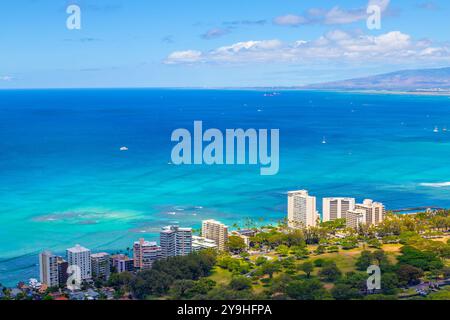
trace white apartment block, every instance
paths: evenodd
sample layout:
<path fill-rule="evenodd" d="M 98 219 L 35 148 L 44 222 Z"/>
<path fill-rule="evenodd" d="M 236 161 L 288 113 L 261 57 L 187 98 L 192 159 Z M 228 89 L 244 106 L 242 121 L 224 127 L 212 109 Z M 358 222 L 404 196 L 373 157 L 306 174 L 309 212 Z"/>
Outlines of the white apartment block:
<path fill-rule="evenodd" d="M 307 190 L 299 190 L 297 191 L 292 191 L 288 192 L 288 226 L 292 228 L 299 228 L 303 227 L 316 226 L 318 221 L 319 217 L 316 207 L 316 197 L 310 196 L 309 195 Z"/>
<path fill-rule="evenodd" d="M 322 214 L 323 214 L 322 218 L 323 222 L 336 220 L 337 219 L 345 219 L 347 211 L 355 209 L 355 202 L 356 204 L 355 198 L 350 198 L 334 197 L 332 198 L 323 198 Z"/>
<path fill-rule="evenodd" d="M 217 245 L 215 241 L 213 240 L 207 239 L 203 237 L 195 236 L 193 236 L 192 239 L 192 248 L 193 252 L 197 252 L 206 249 L 217 249 Z"/>
<path fill-rule="evenodd" d="M 162 250 L 160 246 L 158 246 L 156 242 L 145 241 L 142 237 L 139 241 L 134 242 L 133 250 L 134 266 L 137 269 L 143 270 L 147 269 L 151 269 L 154 262 L 162 258 Z"/>
<path fill-rule="evenodd" d="M 66 250 L 67 260 L 69 267 L 74 265 L 79 267 L 81 275 L 81 280 L 87 280 L 92 278 L 91 265 L 91 251 L 88 249 L 81 246 L 77 244 L 75 247 Z"/>
<path fill-rule="evenodd" d="M 374 202 L 374 201 L 370 199 L 365 199 L 362 204 L 357 204 L 355 205 L 355 209 L 359 209 L 364 210 L 366 214 L 366 218 L 365 223 L 369 225 L 376 225 L 383 221 L 385 213 L 385 208 L 383 204 L 378 202 Z"/>
<path fill-rule="evenodd" d="M 346 218 L 346 227 L 348 228 L 357 229 L 361 226 L 359 225 L 364 225 L 366 222 L 366 211 L 361 209 L 353 209 L 355 210 L 351 210 L 347 211 Z"/>
<path fill-rule="evenodd" d="M 184 256 L 190 254 L 192 251 L 192 228 L 181 228 L 177 226 L 168 226 L 164 227 L 160 233 L 160 243 L 162 251 L 162 256 L 165 258 L 176 256 Z"/>
<path fill-rule="evenodd" d="M 202 237 L 207 239 L 214 240 L 219 250 L 224 250 L 228 239 L 228 227 L 218 221 L 214 220 L 203 220 L 202 223 Z"/>
<path fill-rule="evenodd" d="M 40 279 L 40 282 L 50 287 L 55 287 L 59 286 L 58 265 L 58 256 L 54 255 L 50 251 L 45 251 L 39 254 Z"/>

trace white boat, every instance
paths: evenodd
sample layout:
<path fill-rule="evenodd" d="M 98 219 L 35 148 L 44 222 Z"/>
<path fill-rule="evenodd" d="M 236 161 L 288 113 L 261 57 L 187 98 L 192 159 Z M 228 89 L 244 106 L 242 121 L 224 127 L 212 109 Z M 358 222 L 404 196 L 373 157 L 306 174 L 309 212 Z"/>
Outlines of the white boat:
<path fill-rule="evenodd" d="M 120 148 L 120 151 L 128 151 L 129 150 L 128 147 L 124 146 Z"/>
<path fill-rule="evenodd" d="M 436 126 L 433 131 L 433 132 L 438 133 L 439 131 L 438 127 Z"/>
<path fill-rule="evenodd" d="M 327 144 L 327 142 L 325 138 L 326 137 L 323 137 L 322 144 Z"/>

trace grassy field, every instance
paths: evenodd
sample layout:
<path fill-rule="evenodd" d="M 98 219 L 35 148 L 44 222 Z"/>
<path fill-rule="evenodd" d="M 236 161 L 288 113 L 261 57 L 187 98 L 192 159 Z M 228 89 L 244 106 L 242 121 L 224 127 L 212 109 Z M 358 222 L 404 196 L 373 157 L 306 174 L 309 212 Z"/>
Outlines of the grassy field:
<path fill-rule="evenodd" d="M 214 268 L 212 273 L 208 278 L 216 282 L 217 284 L 222 286 L 227 285 L 229 284 L 232 278 L 232 273 L 229 271 L 216 266 Z"/>
<path fill-rule="evenodd" d="M 317 250 L 317 245 L 309 245 L 308 248 L 311 253 L 309 257 L 305 259 L 294 260 L 297 267 L 303 263 L 308 261 L 313 263 L 319 259 L 331 261 L 335 262 L 340 271 L 344 274 L 353 271 L 357 271 L 355 264 L 362 251 L 367 250 L 372 252 L 378 250 L 374 248 L 370 248 L 366 245 L 356 248 L 348 250 L 339 249 L 339 252 L 325 253 L 317 255 L 313 253 Z M 233 278 L 233 273 L 229 271 L 216 266 L 209 278 L 217 283 L 218 286 L 227 286 Z M 397 264 L 397 258 L 403 245 L 399 244 L 384 244 L 381 248 L 386 254 L 390 263 Z M 254 293 L 261 293 L 271 286 L 272 281 L 270 280 L 268 275 L 260 276 L 258 280 L 254 279 L 252 287 Z M 266 257 L 270 261 L 276 261 L 280 259 L 285 259 L 288 257 L 280 257 L 274 250 L 268 253 L 252 254 L 249 258 L 253 263 L 260 257 Z M 446 288 L 438 292 L 430 294 L 426 299 L 434 299 L 438 300 L 445 299 L 450 299 L 450 288 Z M 306 275 L 301 271 L 293 271 L 289 268 L 291 276 L 298 277 L 305 277 Z M 334 287 L 333 283 L 323 282 L 325 289 L 330 290 Z M 275 272 L 273 276 L 275 278 L 284 273 L 289 269 L 284 269 L 279 272 Z M 321 268 L 315 267 L 312 276 L 317 276 Z M 432 240 L 446 242 L 449 238 L 448 236 L 440 239 L 434 239 Z M 403 294 L 414 294 L 415 291 L 410 293 L 404 290 Z M 450 260 L 446 260 L 447 264 Z"/>

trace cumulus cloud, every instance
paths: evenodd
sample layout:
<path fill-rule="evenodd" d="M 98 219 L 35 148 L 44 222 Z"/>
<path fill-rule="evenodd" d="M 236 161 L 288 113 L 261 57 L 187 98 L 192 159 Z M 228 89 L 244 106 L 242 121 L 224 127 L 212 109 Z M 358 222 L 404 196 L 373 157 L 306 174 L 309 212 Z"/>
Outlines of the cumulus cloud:
<path fill-rule="evenodd" d="M 310 41 L 302 40 L 286 43 L 278 39 L 240 42 L 203 52 L 192 50 L 174 52 L 168 56 L 164 62 L 168 64 L 201 63 L 253 63 L 262 62 L 267 63 L 271 62 L 278 63 L 307 63 L 324 61 L 345 62 L 365 62 L 369 63 L 375 61 L 384 62 L 389 61 L 393 62 L 397 61 L 404 63 L 409 61 L 414 62 L 420 60 L 429 61 L 433 60 L 450 61 L 450 46 L 434 44 L 429 40 L 416 41 L 409 35 L 396 30 L 376 36 L 357 33 L 351 33 L 340 30 L 333 30 L 316 39 Z"/>
<path fill-rule="evenodd" d="M 178 51 L 174 52 L 168 56 L 165 62 L 168 64 L 183 63 L 189 63 L 187 64 L 199 62 L 202 60 L 202 56 L 203 56 L 202 52 L 194 50 L 188 50 L 184 51 Z"/>
<path fill-rule="evenodd" d="M 290 14 L 285 15 L 274 18 L 273 23 L 277 25 L 286 26 L 294 26 L 294 27 L 302 25 L 317 24 L 335 25 L 348 24 L 367 19 L 367 8 L 372 5 L 376 5 L 380 8 L 381 12 L 385 12 L 390 4 L 390 0 L 369 0 L 367 5 L 368 6 L 354 9 L 346 9 L 336 6 L 330 9 L 312 8 L 308 10 L 302 15 Z"/>

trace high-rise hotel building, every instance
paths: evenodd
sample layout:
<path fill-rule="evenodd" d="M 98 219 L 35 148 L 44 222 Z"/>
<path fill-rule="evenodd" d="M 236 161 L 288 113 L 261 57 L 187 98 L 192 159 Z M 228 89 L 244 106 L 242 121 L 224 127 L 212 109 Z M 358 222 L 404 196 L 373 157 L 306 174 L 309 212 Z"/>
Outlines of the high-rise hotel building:
<path fill-rule="evenodd" d="M 385 213 L 385 208 L 383 204 L 378 202 L 374 202 L 374 201 L 370 199 L 365 199 L 362 204 L 357 204 L 355 205 L 355 209 L 359 209 L 364 210 L 366 214 L 366 218 L 365 223 L 369 225 L 375 225 L 383 221 Z"/>
<path fill-rule="evenodd" d="M 134 242 L 133 249 L 134 267 L 137 269 L 143 270 L 147 269 L 151 269 L 154 262 L 162 258 L 162 250 L 160 246 L 158 246 L 156 242 L 145 241 L 142 237 L 139 241 Z"/>
<path fill-rule="evenodd" d="M 214 240 L 217 245 L 218 250 L 224 250 L 228 239 L 228 227 L 218 221 L 214 220 L 203 220 L 202 223 L 202 237 L 207 239 Z"/>
<path fill-rule="evenodd" d="M 168 226 L 164 227 L 160 233 L 160 243 L 162 251 L 162 257 L 165 258 L 177 256 L 184 256 L 190 254 L 192 251 L 192 228 L 181 228 L 177 226 Z"/>
<path fill-rule="evenodd" d="M 348 210 L 346 218 L 346 227 L 358 229 L 362 225 L 376 225 L 383 221 L 385 213 L 385 208 L 383 204 L 369 199 L 365 199 L 362 204 L 356 204 L 354 210 Z"/>
<path fill-rule="evenodd" d="M 307 190 L 300 190 L 296 191 L 292 191 L 288 192 L 288 226 L 292 228 L 299 228 L 303 227 L 316 226 L 318 221 L 319 217 L 316 207 L 316 197 L 310 196 Z"/>
<path fill-rule="evenodd" d="M 87 280 L 92 278 L 91 265 L 91 251 L 88 249 L 81 246 L 77 244 L 75 247 L 66 250 L 67 260 L 69 267 L 75 265 L 80 268 L 81 280 Z"/>
<path fill-rule="evenodd" d="M 45 251 L 39 254 L 40 279 L 41 282 L 49 287 L 55 287 L 59 286 L 58 265 L 58 256 L 54 255 L 50 251 Z"/>
<path fill-rule="evenodd" d="M 322 221 L 326 222 L 327 221 L 332 221 L 338 219 L 345 219 L 347 211 L 355 209 L 355 198 L 341 198 L 335 197 L 333 198 L 323 198 L 322 215 Z"/>
<path fill-rule="evenodd" d="M 346 227 L 349 228 L 355 229 L 359 229 L 360 226 L 365 224 L 366 220 L 366 211 L 361 209 L 355 209 L 347 211 L 346 218 Z"/>

